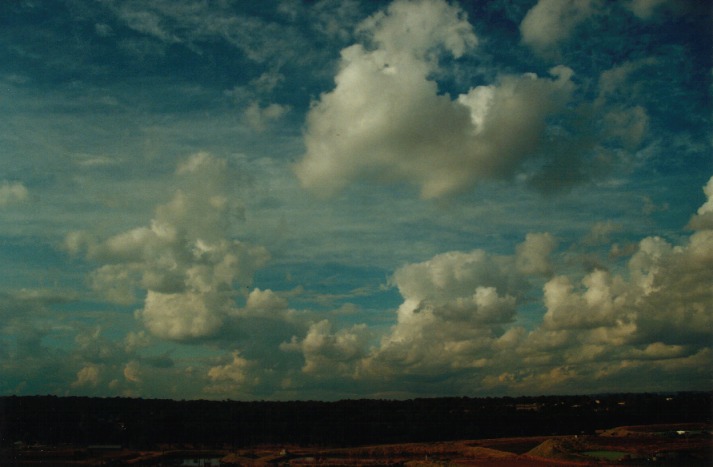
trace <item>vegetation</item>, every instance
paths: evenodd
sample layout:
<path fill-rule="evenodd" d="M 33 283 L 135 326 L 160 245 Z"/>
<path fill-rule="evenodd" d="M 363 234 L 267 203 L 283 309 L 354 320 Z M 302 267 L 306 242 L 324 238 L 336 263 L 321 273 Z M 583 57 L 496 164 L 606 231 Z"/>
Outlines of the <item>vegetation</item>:
<path fill-rule="evenodd" d="M 669 394 L 613 394 L 593 396 L 557 396 L 485 398 L 429 398 L 399 401 L 389 400 L 346 400 L 335 402 L 301 401 L 280 402 L 188 401 L 42 396 L 0 397 L 0 444 L 5 447 L 18 443 L 56 445 L 116 445 L 134 449 L 152 449 L 165 444 L 207 449 L 237 448 L 271 444 L 310 446 L 359 446 L 395 443 L 411 443 L 471 439 L 579 434 L 592 434 L 596 431 L 615 426 L 695 422 L 711 423 L 713 393 L 695 393 Z"/>

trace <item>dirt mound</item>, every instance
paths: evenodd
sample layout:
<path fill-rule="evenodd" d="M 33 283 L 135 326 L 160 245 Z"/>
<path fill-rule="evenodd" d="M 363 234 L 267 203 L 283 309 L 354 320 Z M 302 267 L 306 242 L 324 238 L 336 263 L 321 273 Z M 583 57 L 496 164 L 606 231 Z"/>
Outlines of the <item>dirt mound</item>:
<path fill-rule="evenodd" d="M 579 454 L 578 452 L 580 448 L 576 440 L 566 439 L 548 439 L 525 454 L 528 456 L 550 459 L 571 460 L 585 460 L 589 457 Z"/>
<path fill-rule="evenodd" d="M 476 458 L 481 459 L 495 459 L 514 458 L 518 456 L 513 453 L 494 449 L 485 447 L 473 447 L 465 449 L 463 454 L 468 457 Z"/>
<path fill-rule="evenodd" d="M 627 426 L 622 426 L 603 431 L 598 435 L 604 437 L 643 437 L 655 435 L 667 432 L 672 432 L 680 430 L 687 431 L 701 431 L 708 428 L 704 423 L 682 423 L 680 424 L 663 424 L 649 425 Z"/>

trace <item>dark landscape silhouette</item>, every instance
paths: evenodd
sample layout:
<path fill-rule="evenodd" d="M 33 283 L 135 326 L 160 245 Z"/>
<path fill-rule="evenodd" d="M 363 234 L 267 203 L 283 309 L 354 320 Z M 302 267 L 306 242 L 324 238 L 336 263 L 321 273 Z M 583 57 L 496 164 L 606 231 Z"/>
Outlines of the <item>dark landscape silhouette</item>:
<path fill-rule="evenodd" d="M 4 456 L 8 461 L 19 452 L 32 446 L 69 446 L 87 449 L 178 450 L 235 450 L 269 445 L 330 448 L 506 438 L 576 436 L 591 436 L 603 430 L 621 426 L 697 423 L 710 428 L 713 394 L 706 392 L 684 392 L 669 394 L 620 394 L 482 398 L 458 397 L 403 400 L 345 400 L 333 402 L 307 401 L 255 402 L 194 400 L 182 401 L 155 399 L 36 396 L 9 396 L 0 398 L 0 432 Z M 710 443 L 710 430 L 703 433 Z"/>

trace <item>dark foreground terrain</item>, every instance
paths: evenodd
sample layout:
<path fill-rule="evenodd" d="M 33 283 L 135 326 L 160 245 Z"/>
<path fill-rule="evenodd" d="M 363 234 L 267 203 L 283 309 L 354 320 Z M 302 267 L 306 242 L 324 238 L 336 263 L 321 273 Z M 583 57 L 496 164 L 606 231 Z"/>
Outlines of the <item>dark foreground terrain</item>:
<path fill-rule="evenodd" d="M 620 427 L 590 435 L 518 437 L 476 440 L 389 444 L 359 447 L 340 448 L 285 446 L 257 446 L 249 448 L 208 450 L 164 445 L 158 450 L 134 450 L 110 445 L 85 447 L 59 446 L 16 446 L 5 451 L 0 459 L 1 465 L 16 466 L 50 465 L 59 467 L 105 465 L 168 466 L 172 465 L 195 466 L 319 465 L 414 466 L 467 465 L 522 466 L 666 465 L 703 466 L 713 465 L 713 440 L 709 424 L 670 424 Z"/>
<path fill-rule="evenodd" d="M 713 465 L 713 441 L 711 437 L 712 393 L 680 393 L 676 394 L 615 394 L 595 396 L 554 396 L 510 398 L 443 398 L 402 401 L 365 400 L 330 402 L 292 402 L 178 401 L 117 398 L 0 397 L 0 465 L 19 466 L 42 465 L 62 466 L 103 465 L 537 465 Z"/>

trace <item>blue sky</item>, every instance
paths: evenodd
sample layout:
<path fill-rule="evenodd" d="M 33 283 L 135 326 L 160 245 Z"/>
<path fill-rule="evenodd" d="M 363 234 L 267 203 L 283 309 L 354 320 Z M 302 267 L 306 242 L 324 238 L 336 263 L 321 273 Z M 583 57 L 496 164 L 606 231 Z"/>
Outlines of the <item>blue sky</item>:
<path fill-rule="evenodd" d="M 713 166 L 711 159 L 711 10 L 700 3 L 674 0 L 405 1 L 379 2 L 348 1 L 23 0 L 0 5 L 0 394 L 115 395 L 188 399 L 323 399 L 710 389 L 713 333 Z"/>

